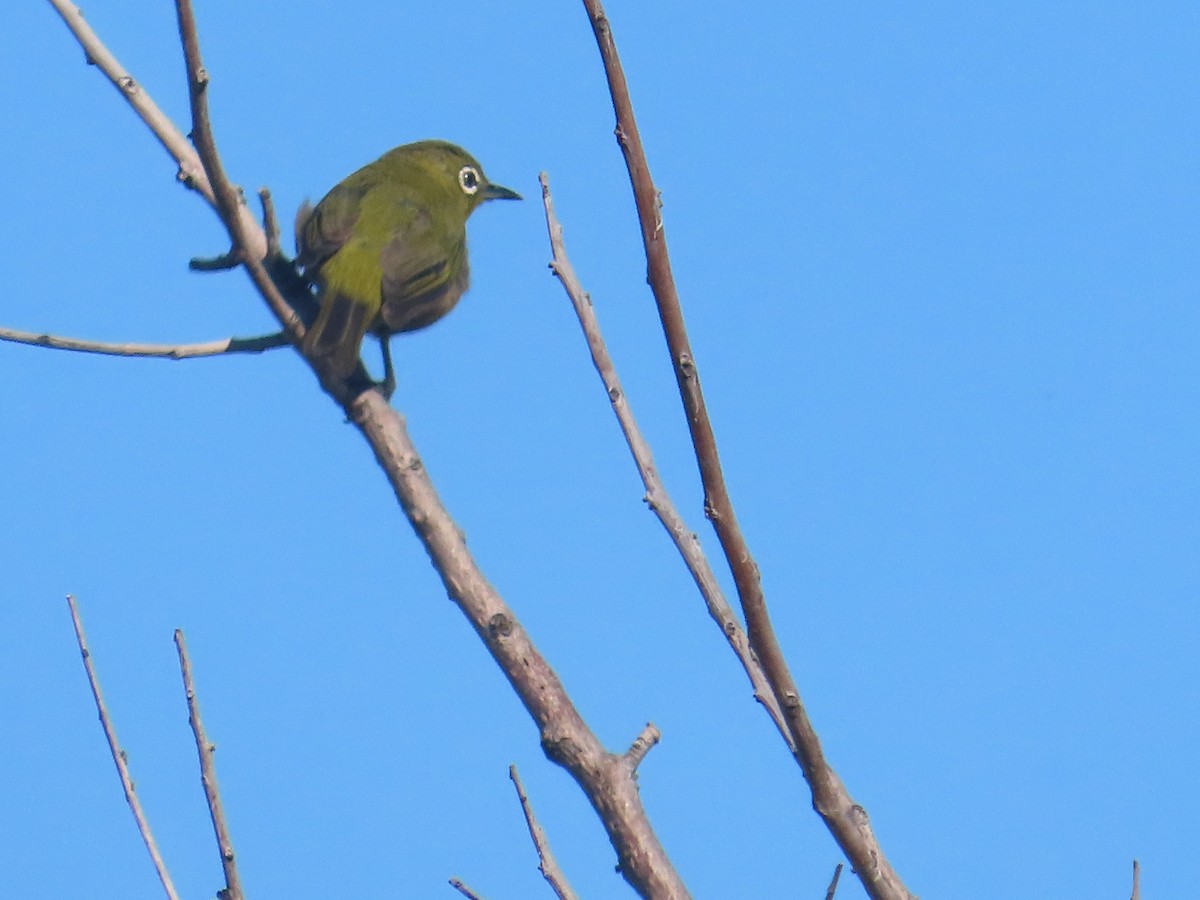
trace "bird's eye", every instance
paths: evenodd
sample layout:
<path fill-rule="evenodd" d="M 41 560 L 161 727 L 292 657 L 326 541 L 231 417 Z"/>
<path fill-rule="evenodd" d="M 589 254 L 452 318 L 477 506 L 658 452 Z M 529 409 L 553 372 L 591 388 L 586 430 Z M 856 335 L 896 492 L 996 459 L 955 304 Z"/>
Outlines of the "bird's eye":
<path fill-rule="evenodd" d="M 459 183 L 465 194 L 472 195 L 478 191 L 480 184 L 480 176 L 478 170 L 472 166 L 468 165 L 461 168 L 458 174 Z"/>

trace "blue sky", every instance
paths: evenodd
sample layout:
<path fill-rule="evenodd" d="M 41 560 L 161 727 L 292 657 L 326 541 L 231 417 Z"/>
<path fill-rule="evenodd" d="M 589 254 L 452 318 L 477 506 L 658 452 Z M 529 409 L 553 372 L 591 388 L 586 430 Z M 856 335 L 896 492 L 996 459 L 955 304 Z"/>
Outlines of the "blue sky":
<path fill-rule="evenodd" d="M 1194 4 L 758 4 L 613 3 L 608 5 L 664 207 L 675 270 L 735 503 L 761 567 L 775 621 L 825 748 L 910 888 L 925 897 L 1128 897 L 1130 860 L 1141 858 L 1146 896 L 1188 897 L 1197 838 L 1200 648 L 1200 178 L 1200 14 Z M 293 353 L 173 363 L 92 357 L 0 344 L 4 399 L 0 707 L 10 775 L 0 783 L 6 888 L 18 897 L 160 897 L 101 739 L 61 598 L 76 593 L 139 792 L 181 891 L 207 897 L 220 885 L 170 638 L 186 630 L 248 896 L 452 897 L 451 875 L 493 899 L 546 896 L 505 769 L 516 762 L 564 869 L 586 897 L 628 897 L 601 829 L 573 782 L 543 759 L 533 727 L 436 578 L 365 447 Z M 601 739 L 620 750 L 652 719 L 665 735 L 641 769 L 641 791 L 661 837 L 696 897 L 821 896 L 840 854 L 812 812 L 805 787 L 651 515 L 562 290 L 552 278 L 536 175 L 548 171 L 573 262 L 592 296 L 629 395 L 676 501 L 710 548 L 685 429 L 654 312 L 598 56 L 580 3 L 304 4 L 281 7 L 222 0 L 197 4 L 218 137 L 230 175 L 249 190 L 268 184 L 285 216 L 391 146 L 430 136 L 458 141 L 528 201 L 483 208 L 470 223 L 474 288 L 446 322 L 395 341 L 401 408 L 434 479 L 482 565 L 543 649 Z M 174 167 L 44 3 L 7 8 L 0 40 L 3 291 L 0 325 L 97 339 L 187 342 L 269 331 L 272 321 L 242 274 L 192 275 L 186 260 L 226 249 L 216 217 L 174 181 Z M 133 1 L 84 10 L 112 50 L 186 131 L 186 98 L 171 6 Z M 865 896 L 846 878 L 838 897 Z"/>

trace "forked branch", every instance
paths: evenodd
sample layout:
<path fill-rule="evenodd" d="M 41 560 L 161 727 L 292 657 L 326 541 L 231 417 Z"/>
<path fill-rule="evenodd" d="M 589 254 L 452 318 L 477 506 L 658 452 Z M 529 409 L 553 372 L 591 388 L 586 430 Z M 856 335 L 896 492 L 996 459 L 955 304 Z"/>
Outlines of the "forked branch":
<path fill-rule="evenodd" d="M 686 524 L 661 480 L 649 445 L 639 427 L 603 337 L 591 298 L 584 290 L 566 252 L 562 228 L 555 211 L 546 173 L 539 175 L 552 253 L 551 270 L 561 283 L 571 302 L 584 334 L 594 365 L 600 377 L 645 488 L 645 501 L 666 530 L 697 585 L 710 616 L 721 631 L 749 677 L 756 697 L 765 707 L 786 742 L 791 746 L 791 737 L 778 704 L 760 664 L 753 654 L 746 634 L 724 594 L 696 535 Z"/>
<path fill-rule="evenodd" d="M 615 848 L 621 873 L 642 896 L 674 900 L 687 897 L 687 891 L 653 831 L 638 793 L 632 759 L 606 751 L 572 704 L 559 679 L 511 611 L 488 582 L 466 548 L 462 532 L 441 503 L 399 415 L 376 390 L 368 390 L 353 397 L 335 395 L 351 422 L 361 429 L 386 474 L 400 504 L 442 578 L 449 595 L 463 611 L 538 726 L 544 752 L 573 776 L 596 810 Z M 210 79 L 202 64 L 196 26 L 190 0 L 177 0 L 176 6 L 186 65 L 192 113 L 192 133 L 201 163 L 196 183 L 206 183 L 231 239 L 230 260 L 239 259 L 295 343 L 302 327 L 261 262 L 271 241 L 254 220 L 221 167 L 206 102 Z M 81 18 L 64 16 L 93 59 L 102 49 L 95 35 L 80 28 Z M 199 732 L 196 738 L 203 757 L 207 744 Z M 232 856 L 222 838 L 223 855 Z M 177 158 L 189 155 L 175 147 Z M 61 10 L 62 0 L 50 0 Z"/>

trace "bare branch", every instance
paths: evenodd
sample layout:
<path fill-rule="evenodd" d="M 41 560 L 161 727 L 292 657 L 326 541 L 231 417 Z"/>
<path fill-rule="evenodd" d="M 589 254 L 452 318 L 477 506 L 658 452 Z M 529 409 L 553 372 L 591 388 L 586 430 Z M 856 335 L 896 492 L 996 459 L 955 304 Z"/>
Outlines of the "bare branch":
<path fill-rule="evenodd" d="M 178 896 L 150 828 L 148 821 L 137 797 L 126 754 L 119 746 L 115 730 L 103 699 L 74 597 L 67 595 L 67 601 L 77 641 L 82 657 L 87 677 L 109 748 L 118 772 L 127 802 L 134 816 L 137 826 L 165 892 L 169 900 L 178 900 Z"/>
<path fill-rule="evenodd" d="M 198 753 L 202 782 L 219 849 L 226 882 L 226 887 L 222 893 L 224 900 L 244 900 L 236 865 L 234 849 L 221 802 L 213 758 L 216 748 L 208 739 L 202 724 L 183 632 L 177 629 L 174 633 L 189 714 L 189 722 L 193 732 Z"/>
<path fill-rule="evenodd" d="M 290 342 L 282 332 L 248 338 L 232 337 L 208 342 L 188 344 L 108 343 L 18 330 L 0 327 L 0 340 L 60 350 L 129 357 L 145 357 L 175 359 L 195 358 L 240 353 L 258 353 L 280 347 L 289 346 Z"/>
<path fill-rule="evenodd" d="M 131 106 L 179 166 L 178 179 L 202 195 L 218 213 L 234 238 L 235 250 L 263 297 L 294 342 L 302 340 L 303 326 L 290 305 L 285 301 L 261 263 L 268 250 L 268 238 L 218 168 L 221 180 L 215 186 L 211 170 L 207 170 L 203 158 L 170 119 L 158 108 L 149 95 L 108 49 L 85 21 L 79 8 L 66 0 L 48 0 L 84 50 L 87 62 L 98 67 Z M 195 30 L 189 3 L 186 10 L 179 10 L 182 33 L 185 18 L 191 22 L 190 32 L 194 40 Z M 189 66 L 189 89 L 198 82 Z M 194 41 L 195 61 L 199 63 L 198 45 Z M 206 133 L 211 147 L 211 128 Z M 235 199 L 229 202 L 231 190 Z"/>
<path fill-rule="evenodd" d="M 483 898 L 463 883 L 459 878 L 449 878 L 449 884 L 470 900 L 483 900 Z"/>
<path fill-rule="evenodd" d="M 665 900 L 681 900 L 689 894 L 654 833 L 640 799 L 632 769 L 623 756 L 607 752 L 579 715 L 553 670 L 470 556 L 460 529 L 442 505 L 405 430 L 403 419 L 376 390 L 367 390 L 352 396 L 323 380 L 323 384 L 367 438 L 407 517 L 425 546 L 450 595 L 470 621 L 537 725 L 545 755 L 570 773 L 595 808 L 613 844 L 623 876 L 642 896 Z M 266 237 L 249 216 L 238 192 L 228 181 L 221 166 L 209 120 L 206 96 L 209 80 L 201 61 L 191 0 L 175 0 L 186 64 L 193 123 L 192 134 L 222 220 L 231 234 L 233 249 L 295 344 L 301 340 L 304 329 L 262 264 Z M 203 777 L 229 878 L 233 854 L 224 831 L 214 776 Z M 281 266 L 269 258 L 272 274 L 291 292 L 293 286 L 302 302 L 314 299 L 292 265 Z M 199 729 L 198 714 L 193 709 L 193 723 L 204 772 L 210 772 L 212 748 Z M 181 665 L 186 665 L 180 635 Z"/>
<path fill-rule="evenodd" d="M 461 531 L 442 504 L 406 430 L 403 418 L 377 391 L 365 391 L 344 406 L 348 418 L 362 430 L 386 475 L 402 508 L 430 556 L 451 598 L 467 617 L 539 729 L 542 747 L 548 758 L 567 770 L 585 793 L 602 822 L 617 853 L 620 872 L 642 896 L 665 900 L 688 897 L 688 892 L 654 832 L 642 804 L 632 770 L 623 756 L 607 752 L 582 718 L 553 669 L 474 561 Z"/>
<path fill-rule="evenodd" d="M 661 731 L 652 723 L 648 723 L 626 752 L 625 758 L 632 770 L 636 770 L 650 750 L 661 741 Z"/>
<path fill-rule="evenodd" d="M 217 149 L 209 115 L 207 96 L 209 76 L 202 63 L 195 19 L 190 0 L 176 0 L 177 17 L 185 60 L 192 117 L 192 136 L 201 162 L 210 182 L 218 212 L 233 240 L 231 255 L 240 257 L 256 287 L 296 345 L 303 339 L 304 328 L 298 316 L 284 297 L 262 263 L 267 250 L 267 237 L 251 216 L 239 190 L 228 180 Z"/>
<path fill-rule="evenodd" d="M 746 634 L 724 594 L 695 533 L 687 526 L 661 480 L 649 446 L 637 423 L 604 340 L 590 295 L 584 291 L 566 252 L 562 227 L 555 213 L 547 176 L 545 172 L 539 174 L 552 254 L 551 270 L 563 285 L 582 328 L 595 367 L 600 377 L 646 490 L 645 501 L 664 527 L 681 555 L 703 598 L 710 616 L 719 628 L 748 675 L 756 697 L 768 712 L 786 742 L 791 746 L 791 738 L 779 706 L 763 671 L 752 651 Z"/>
<path fill-rule="evenodd" d="M 616 117 L 616 136 L 625 160 L 633 190 L 647 263 L 648 279 L 655 299 L 678 384 L 705 492 L 705 511 L 714 528 L 737 587 L 750 642 L 782 710 L 792 739 L 790 745 L 812 791 L 813 805 L 849 859 L 869 895 L 876 900 L 905 900 L 912 897 L 885 857 L 871 829 L 865 810 L 853 801 L 842 782 L 825 759 L 819 738 L 807 715 L 772 626 L 764 598 L 759 571 L 741 531 L 725 483 L 714 434 L 702 395 L 697 366 L 687 333 L 669 259 L 661 210 L 661 197 L 651 177 L 624 74 L 610 26 L 600 0 L 583 0 L 599 49 Z"/>
<path fill-rule="evenodd" d="M 834 900 L 839 880 L 843 870 L 843 864 L 838 862 L 825 896 L 825 900 Z"/>
<path fill-rule="evenodd" d="M 559 900 L 577 900 L 577 896 L 572 889 L 552 853 L 545 832 L 537 821 L 520 778 L 514 765 L 510 765 L 509 770 L 510 777 L 514 784 L 530 834 L 539 857 L 539 869 Z"/>
<path fill-rule="evenodd" d="M 199 156 L 183 134 L 157 106 L 146 91 L 119 62 L 85 21 L 80 8 L 65 0 L 48 0 L 83 48 L 88 63 L 99 68 L 148 127 L 179 167 L 178 179 L 202 195 L 216 209 L 216 198 Z M 256 242 L 252 237 L 251 244 L 261 256 L 266 247 L 265 237 L 260 236 Z"/>

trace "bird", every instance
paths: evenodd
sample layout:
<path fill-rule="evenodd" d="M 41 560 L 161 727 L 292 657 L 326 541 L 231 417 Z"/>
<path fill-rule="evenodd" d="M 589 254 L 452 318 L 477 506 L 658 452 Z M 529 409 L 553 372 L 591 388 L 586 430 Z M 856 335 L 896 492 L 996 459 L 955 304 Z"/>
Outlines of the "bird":
<path fill-rule="evenodd" d="M 489 181 L 478 161 L 462 147 L 443 140 L 425 140 L 396 147 L 339 182 L 315 207 L 304 201 L 295 220 L 296 260 L 307 280 L 316 286 L 319 309 L 301 344 L 306 356 L 323 364 L 334 376 L 346 380 L 359 371 L 361 341 L 369 331 L 381 340 L 385 379 L 377 385 L 389 400 L 397 385 L 389 347 L 392 334 L 421 330 L 442 318 L 456 305 L 468 287 L 470 275 L 466 242 L 466 221 L 474 210 L 489 200 L 522 198 L 517 192 Z"/>

